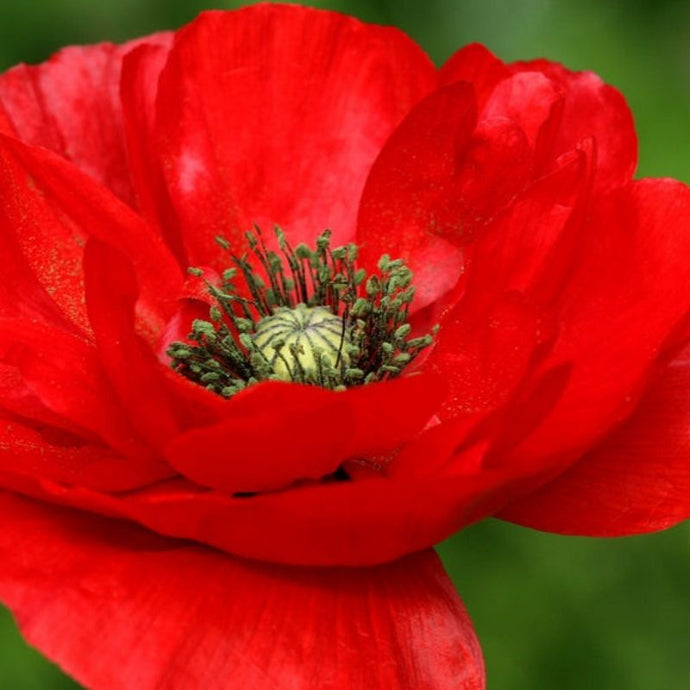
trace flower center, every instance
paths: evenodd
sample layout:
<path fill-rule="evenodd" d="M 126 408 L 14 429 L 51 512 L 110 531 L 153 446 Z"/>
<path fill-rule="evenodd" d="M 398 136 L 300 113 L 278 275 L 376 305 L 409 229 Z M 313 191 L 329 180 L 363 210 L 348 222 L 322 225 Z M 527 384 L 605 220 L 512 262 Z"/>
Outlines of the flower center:
<path fill-rule="evenodd" d="M 345 323 L 342 318 L 336 316 L 326 307 L 308 307 L 300 302 L 295 309 L 278 308 L 272 316 L 262 318 L 257 324 L 253 339 L 260 352 L 270 364 L 274 373 L 278 378 L 289 381 L 295 380 L 300 377 L 319 377 L 319 372 L 323 367 L 334 368 L 338 367 L 342 358 L 344 364 L 348 364 L 349 356 L 344 347 L 348 341 Z"/>
<path fill-rule="evenodd" d="M 313 249 L 301 243 L 294 250 L 279 227 L 275 229 L 279 251 L 268 250 L 260 230 L 246 233 L 250 251 L 241 256 L 233 254 L 226 239 L 216 238 L 229 255 L 233 267 L 224 271 L 220 285 L 206 280 L 206 287 L 216 303 L 210 308 L 210 320 L 194 320 L 187 342 L 173 342 L 167 351 L 173 368 L 188 378 L 225 397 L 230 397 L 249 385 L 268 380 L 284 380 L 339 390 L 354 385 L 363 385 L 396 377 L 434 340 L 430 333 L 411 338 L 412 328 L 408 322 L 410 305 L 413 298 L 412 273 L 402 260 L 391 260 L 386 254 L 378 261 L 378 274 L 367 275 L 364 269 L 356 267 L 357 247 L 353 244 L 331 249 L 328 229 L 318 236 Z M 204 276 L 200 269 L 189 269 L 194 276 Z"/>

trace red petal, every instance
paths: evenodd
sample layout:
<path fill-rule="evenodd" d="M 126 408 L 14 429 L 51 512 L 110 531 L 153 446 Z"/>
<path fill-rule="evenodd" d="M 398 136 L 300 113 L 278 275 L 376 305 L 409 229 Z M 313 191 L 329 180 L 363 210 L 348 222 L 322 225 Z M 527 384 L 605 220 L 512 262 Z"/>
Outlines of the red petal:
<path fill-rule="evenodd" d="M 448 61 L 440 71 L 441 83 L 453 82 L 457 80 L 469 80 L 474 88 L 478 104 L 480 123 L 491 121 L 509 122 L 522 133 L 530 148 L 530 170 L 533 180 L 552 169 L 559 155 L 568 149 L 554 150 L 554 139 L 561 124 L 564 105 L 564 89 L 555 81 L 536 71 L 515 71 L 511 76 L 511 70 L 481 46 L 474 45 L 462 50 Z M 511 168 L 503 168 L 503 174 L 509 181 L 513 177 Z M 580 140 L 575 140 L 570 148 L 574 149 Z"/>
<path fill-rule="evenodd" d="M 0 314 L 36 318 L 66 328 L 89 330 L 83 303 L 83 277 L 81 273 L 81 257 L 84 232 L 57 213 L 36 189 L 36 181 L 23 164 L 15 158 L 5 145 L 10 139 L 0 138 L 0 258 L 3 268 L 0 278 Z"/>
<path fill-rule="evenodd" d="M 559 283 L 567 273 L 567 259 L 571 260 L 572 226 L 581 200 L 586 170 L 580 154 L 562 162 L 560 169 L 541 179 L 524 192 L 488 226 L 474 244 L 466 249 L 468 258 L 461 297 L 443 314 L 437 344 L 430 356 L 430 365 L 447 376 L 451 395 L 444 401 L 442 418 L 460 415 L 485 414 L 503 405 L 525 375 L 532 372 L 537 351 L 553 336 L 554 320 L 550 312 Z"/>
<path fill-rule="evenodd" d="M 430 421 L 438 409 L 447 392 L 446 382 L 441 377 L 425 372 L 418 372 L 411 375 L 405 375 L 400 378 L 372 385 L 351 388 L 346 391 L 346 396 L 356 421 L 354 426 L 349 432 L 348 457 L 364 457 L 396 449 L 417 435 Z"/>
<path fill-rule="evenodd" d="M 630 413 L 667 346 L 678 345 L 673 341 L 677 327 L 685 321 L 690 310 L 690 288 L 686 258 L 690 252 L 690 236 L 685 230 L 690 220 L 690 189 L 673 181 L 643 180 L 620 190 L 593 209 L 583 225 L 578 251 L 581 255 L 578 266 L 571 272 L 558 307 L 561 323 L 560 334 L 544 367 L 560 363 L 573 363 L 571 377 L 562 397 L 544 423 L 506 462 L 525 462 L 531 467 L 547 458 L 552 468 L 573 460 Z"/>
<path fill-rule="evenodd" d="M 484 680 L 482 657 L 468 616 L 433 552 L 424 552 L 383 567 L 356 570 L 283 568 L 230 558 L 214 551 L 164 539 L 123 523 L 38 505 L 6 494 L 0 500 L 4 518 L 0 532 L 0 596 L 13 611 L 26 638 L 86 685 L 106 690 L 120 688 L 273 688 L 287 684 L 296 688 L 441 688 L 483 690 Z"/>
<path fill-rule="evenodd" d="M 468 257 L 467 282 L 461 310 L 471 312 L 474 318 L 481 318 L 482 310 L 491 306 L 492 302 L 510 292 L 519 292 L 542 306 L 551 307 L 563 282 L 567 281 L 570 265 L 575 259 L 573 246 L 581 229 L 582 212 L 588 200 L 588 177 L 587 156 L 585 152 L 576 152 L 559 161 L 558 168 L 535 182 L 515 199 L 509 207 L 501 211 L 474 245 L 467 250 Z"/>
<path fill-rule="evenodd" d="M 6 134 L 12 136 L 17 136 L 13 125 L 0 100 L 0 134 Z"/>
<path fill-rule="evenodd" d="M 123 59 L 121 93 L 125 132 L 130 172 L 134 186 L 138 207 L 143 215 L 151 224 L 156 225 L 166 242 L 185 269 L 190 265 L 179 232 L 179 222 L 172 207 L 159 158 L 156 151 L 154 135 L 155 105 L 160 74 L 168 57 L 170 45 L 141 45 Z"/>
<path fill-rule="evenodd" d="M 182 276 L 178 264 L 157 235 L 140 218 L 105 189 L 73 166 L 45 149 L 28 146 L 7 137 L 0 137 L 0 149 L 7 177 L 1 188 L 6 190 L 2 212 L 21 242 L 23 253 L 28 258 L 37 277 L 69 315 L 75 311 L 79 324 L 83 319 L 83 279 L 81 264 L 85 238 L 91 236 L 111 244 L 129 257 L 137 271 L 141 292 L 138 308 L 143 326 L 154 333 L 161 329 L 172 312 L 182 283 Z"/>
<path fill-rule="evenodd" d="M 361 262 L 372 269 L 383 254 L 393 254 L 392 258 L 405 258 L 415 274 L 416 296 L 415 305 L 418 309 L 424 307 L 455 284 L 462 268 L 462 255 L 451 243 L 461 234 L 462 199 L 459 187 L 459 160 L 467 146 L 474 126 L 474 104 L 471 91 L 466 85 L 458 85 L 433 94 L 419 104 L 395 131 L 378 157 L 368 177 L 362 196 L 357 223 L 357 241 L 362 245 Z"/>
<path fill-rule="evenodd" d="M 0 352 L 3 362 L 15 365 L 16 376 L 2 379 L 2 404 L 8 412 L 8 419 L 2 419 L 0 463 L 5 470 L 30 473 L 55 480 L 105 490 L 128 490 L 171 476 L 171 469 L 151 453 L 137 436 L 122 409 L 118 406 L 93 347 L 69 333 L 30 320 L 0 320 Z"/>
<path fill-rule="evenodd" d="M 594 182 L 600 191 L 612 189 L 630 181 L 637 166 L 637 140 L 632 115 L 623 96 L 614 88 L 605 84 L 597 75 L 590 72 L 572 72 L 560 65 L 543 60 L 509 65 L 513 71 L 539 70 L 564 90 L 564 105 L 559 127 L 554 131 L 549 154 L 554 161 L 561 153 L 574 149 L 581 141 L 591 138 L 596 141 L 598 155 Z"/>
<path fill-rule="evenodd" d="M 206 425 L 217 420 L 227 405 L 227 401 L 180 376 L 159 360 L 152 347 L 135 331 L 135 306 L 138 294 L 138 286 L 132 265 L 125 256 L 112 247 L 96 240 L 88 240 L 84 258 L 87 308 L 104 369 L 133 425 L 146 440 L 158 451 L 172 438 L 182 431 L 198 425 Z"/>
<path fill-rule="evenodd" d="M 528 131 L 543 122 L 538 143 L 538 159 L 537 172 L 550 169 L 560 155 L 578 147 L 581 141 L 595 139 L 598 153 L 595 178 L 596 188 L 603 192 L 629 182 L 635 170 L 637 159 L 637 143 L 632 116 L 623 97 L 617 90 L 603 83 L 598 76 L 590 72 L 572 72 L 558 64 L 542 60 L 504 64 L 483 47 L 475 44 L 464 48 L 450 58 L 440 71 L 442 85 L 469 80 L 474 88 L 483 118 L 497 109 L 506 111 L 506 95 L 511 96 L 509 111 L 523 123 L 527 120 Z M 539 73 L 551 81 L 551 88 L 535 76 Z M 557 106 L 549 113 L 549 105 Z M 556 93 L 562 97 L 554 101 Z M 523 89 L 514 88 L 519 83 Z"/>
<path fill-rule="evenodd" d="M 470 82 L 474 89 L 478 105 L 483 107 L 496 84 L 511 74 L 509 68 L 483 45 L 475 43 L 464 47 L 451 56 L 441 68 L 439 74 L 441 84 L 446 85 L 458 82 Z"/>
<path fill-rule="evenodd" d="M 291 6 L 263 4 L 232 13 L 208 12 L 179 33 L 160 82 L 158 102 L 158 145 L 173 200 L 180 218 L 192 264 L 213 264 L 217 253 L 213 238 L 221 233 L 237 246 L 244 245 L 243 233 L 254 222 L 271 227 L 275 222 L 283 226 L 294 242 L 312 241 L 323 228 L 332 227 L 336 244 L 353 239 L 358 200 L 369 168 L 383 143 L 408 109 L 436 84 L 433 66 L 418 46 L 396 29 L 366 25 L 344 15 Z"/>
<path fill-rule="evenodd" d="M 161 534 L 188 539 L 217 547 L 225 552 L 256 559 L 304 565 L 368 565 L 386 562 L 440 542 L 462 527 L 494 513 L 525 492 L 525 485 L 534 486 L 533 476 L 521 477 L 511 468 L 482 468 L 484 448 L 479 446 L 457 450 L 441 440 L 439 447 L 431 446 L 429 473 L 409 471 L 409 466 L 393 477 L 370 475 L 367 479 L 321 483 L 247 497 L 236 497 L 201 489 L 182 480 L 164 482 L 150 488 L 115 496 L 8 473 L 0 473 L 0 483 L 5 487 L 49 501 L 134 520 Z"/>
<path fill-rule="evenodd" d="M 138 287 L 132 266 L 121 253 L 109 246 L 96 240 L 88 240 L 84 256 L 84 266 L 87 308 L 100 356 L 109 379 L 133 425 L 154 448 L 159 449 L 179 432 L 179 420 L 169 399 L 165 380 L 160 372 L 161 366 L 151 348 L 135 331 L 134 308 L 138 295 Z"/>
<path fill-rule="evenodd" d="M 378 384 L 352 388 L 341 392 L 329 391 L 318 387 L 272 382 L 249 388 L 228 403 L 223 420 L 213 426 L 196 428 L 174 440 L 166 449 L 166 457 L 177 470 L 194 481 L 226 492 L 262 491 L 284 487 L 298 480 L 317 479 L 332 473 L 348 458 L 366 458 L 375 454 L 393 450 L 417 433 L 433 415 L 443 395 L 442 383 L 430 376 L 413 376 Z"/>
<path fill-rule="evenodd" d="M 455 284 L 463 267 L 463 255 L 459 248 L 469 243 L 515 196 L 527 183 L 531 163 L 526 136 L 506 118 L 486 120 L 475 127 L 473 97 L 467 84 L 457 84 L 438 91 L 417 105 L 391 137 L 374 164 L 363 193 L 358 222 L 358 239 L 362 244 L 362 258 L 365 264 L 374 265 L 383 253 L 408 259 L 415 274 L 416 295 L 415 308 L 420 309 L 436 299 Z"/>
<path fill-rule="evenodd" d="M 250 388 L 228 403 L 227 417 L 214 426 L 194 429 L 175 439 L 165 450 L 166 459 L 179 471 L 196 482 L 228 492 L 258 491 L 284 487 L 299 479 L 319 478 L 335 471 L 342 460 L 341 449 L 346 441 L 343 437 L 352 425 L 352 414 L 343 397 L 334 392 L 316 387 L 282 383 L 267 383 Z"/>
<path fill-rule="evenodd" d="M 0 359 L 17 367 L 27 387 L 46 407 L 56 414 L 67 419 L 77 427 L 87 431 L 87 435 L 94 435 L 106 444 L 124 453 L 141 455 L 141 448 L 122 412 L 113 402 L 113 392 L 106 380 L 95 349 L 82 340 L 66 332 L 26 320 L 12 319 L 0 319 Z"/>
<path fill-rule="evenodd" d="M 536 310 L 517 291 L 503 295 L 498 302 L 482 312 L 480 320 L 473 314 L 463 314 L 463 303 L 458 304 L 442 323 L 437 344 L 430 356 L 430 366 L 444 375 L 448 381 L 450 392 L 438 414 L 443 418 L 484 414 L 501 407 L 527 372 L 540 341 L 540 332 L 543 328 Z"/>
<path fill-rule="evenodd" d="M 124 144 L 119 98 L 120 67 L 123 55 L 142 42 L 158 43 L 165 40 L 165 33 L 117 46 L 105 43 L 93 46 L 65 48 L 51 57 L 49 61 L 37 66 L 20 65 L 0 76 L 0 102 L 13 126 L 14 133 L 25 142 L 49 148 L 70 160 L 129 203 L 133 200 Z"/>
<path fill-rule="evenodd" d="M 506 519 L 535 528 L 553 532 L 594 536 L 617 536 L 654 531 L 668 527 L 690 517 L 690 431 L 687 424 L 690 414 L 690 363 L 686 355 L 671 363 L 658 381 L 649 391 L 631 417 L 599 446 L 538 492 L 509 507 L 500 515 Z"/>
<path fill-rule="evenodd" d="M 10 420 L 0 418 L 0 468 L 2 472 L 29 476 L 39 480 L 49 480 L 108 492 L 133 490 L 170 476 L 170 469 L 155 458 L 144 457 L 141 452 L 128 457 L 120 454 L 107 447 L 90 443 L 84 439 L 55 427 L 33 424 L 29 426 Z"/>
<path fill-rule="evenodd" d="M 53 426 L 71 432 L 79 434 L 82 430 L 77 428 L 62 417 L 48 409 L 29 388 L 20 372 L 15 366 L 0 362 L 0 405 L 4 416 L 14 419 L 30 420 L 34 424 Z"/>
<path fill-rule="evenodd" d="M 531 148 L 535 149 L 541 129 L 550 117 L 555 104 L 561 100 L 561 92 L 551 80 L 537 72 L 520 72 L 499 82 L 495 87 L 491 95 L 480 112 L 480 119 L 505 118 L 515 123 L 526 136 Z M 576 140 L 570 148 L 574 148 Z M 553 155 L 552 162 L 557 157 Z"/>

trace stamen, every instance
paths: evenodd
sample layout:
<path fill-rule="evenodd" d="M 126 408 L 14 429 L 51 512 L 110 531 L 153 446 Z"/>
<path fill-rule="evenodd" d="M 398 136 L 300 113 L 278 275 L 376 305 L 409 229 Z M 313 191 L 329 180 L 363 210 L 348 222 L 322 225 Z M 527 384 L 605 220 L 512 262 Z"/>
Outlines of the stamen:
<path fill-rule="evenodd" d="M 355 385 L 364 385 L 398 376 L 433 340 L 431 333 L 411 338 L 412 328 L 408 322 L 409 308 L 414 296 L 412 273 L 402 260 L 383 255 L 378 264 L 379 273 L 368 276 L 364 269 L 356 267 L 357 247 L 353 244 L 331 249 L 329 229 L 317 236 L 314 250 L 301 243 L 293 249 L 281 229 L 275 229 L 279 253 L 268 249 L 259 227 L 246 234 L 250 252 L 238 257 L 224 238 L 216 238 L 221 247 L 228 251 L 233 268 L 224 271 L 220 287 L 206 281 L 207 289 L 217 303 L 210 309 L 209 321 L 195 320 L 188 338 L 191 343 L 173 342 L 168 349 L 172 367 L 188 378 L 228 398 L 249 385 L 266 380 L 285 380 L 337 389 Z M 244 294 L 238 294 L 236 280 L 242 278 L 246 288 Z M 192 267 L 190 274 L 201 276 L 203 272 Z M 258 272 L 251 262 L 252 256 L 259 264 Z"/>

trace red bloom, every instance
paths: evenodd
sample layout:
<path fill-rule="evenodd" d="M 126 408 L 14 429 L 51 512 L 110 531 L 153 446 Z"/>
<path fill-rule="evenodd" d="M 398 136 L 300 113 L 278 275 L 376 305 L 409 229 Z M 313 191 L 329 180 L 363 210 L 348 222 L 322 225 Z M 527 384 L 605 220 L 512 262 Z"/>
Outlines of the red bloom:
<path fill-rule="evenodd" d="M 0 597 L 15 611 L 25 636 L 82 682 L 94 687 L 483 688 L 482 660 L 470 623 L 429 546 L 489 514 L 549 531 L 612 536 L 663 529 L 690 515 L 688 330 L 690 190 L 671 180 L 632 181 L 637 152 L 632 120 L 621 96 L 590 73 L 574 73 L 545 61 L 505 65 L 480 46 L 465 47 L 437 71 L 418 47 L 397 30 L 365 25 L 341 15 L 290 6 L 261 5 L 236 12 L 209 12 L 174 35 L 162 34 L 119 47 L 69 48 L 39 67 L 17 67 L 0 77 L 0 391 L 2 507 Z M 279 224 L 294 247 L 332 228 L 332 245 L 359 244 L 359 265 L 374 275 L 381 255 L 403 258 L 414 271 L 415 299 L 405 316 L 415 336 L 441 324 L 433 343 L 402 373 L 412 345 L 389 312 L 363 324 L 328 303 L 349 334 L 339 339 L 332 389 L 311 385 L 315 367 L 296 383 L 261 381 L 227 399 L 211 390 L 214 371 L 192 371 L 185 348 L 173 372 L 167 350 L 207 314 L 209 297 L 186 269 L 198 265 L 217 290 L 230 255 L 213 240 L 221 234 L 240 255 L 253 222 L 266 229 Z M 234 381 L 242 368 L 276 377 L 278 368 L 250 323 L 244 341 L 232 309 L 214 321 L 239 359 L 212 365 Z M 384 288 L 347 287 L 382 311 Z M 196 341 L 206 355 L 219 332 L 212 329 Z M 258 310 L 256 294 L 240 285 L 237 295 Z"/>

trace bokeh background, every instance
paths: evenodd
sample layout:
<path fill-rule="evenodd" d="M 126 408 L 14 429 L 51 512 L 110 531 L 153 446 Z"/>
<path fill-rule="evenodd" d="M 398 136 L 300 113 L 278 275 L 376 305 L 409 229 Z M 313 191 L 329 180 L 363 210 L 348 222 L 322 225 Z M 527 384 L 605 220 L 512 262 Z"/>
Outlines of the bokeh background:
<path fill-rule="evenodd" d="M 490 690 L 683 690 L 690 687 L 690 524 L 656 535 L 610 540 L 554 537 L 491 520 L 464 531 L 438 548 L 471 613 L 485 650 Z M 506 60 L 545 56 L 574 68 L 594 70 L 624 92 L 635 114 L 640 140 L 640 176 L 673 176 L 690 184 L 690 2 L 686 0 L 428 0 L 315 0 L 306 4 L 348 12 L 365 20 L 399 26 L 421 44 L 438 64 L 467 42 L 480 41 Z M 122 40 L 164 28 L 177 28 L 206 7 L 230 8 L 249 3 L 182 0 L 7 0 L 0 4 L 0 66 L 2 70 L 18 62 L 39 62 L 63 45 Z M 79 687 L 23 643 L 9 614 L 0 610 L 0 688 L 11 690 L 53 690 Z"/>

